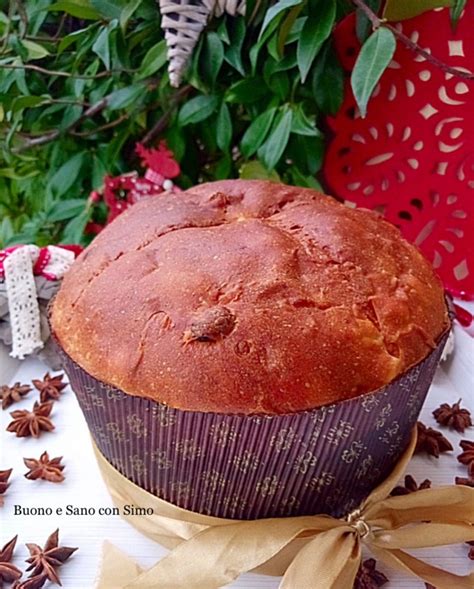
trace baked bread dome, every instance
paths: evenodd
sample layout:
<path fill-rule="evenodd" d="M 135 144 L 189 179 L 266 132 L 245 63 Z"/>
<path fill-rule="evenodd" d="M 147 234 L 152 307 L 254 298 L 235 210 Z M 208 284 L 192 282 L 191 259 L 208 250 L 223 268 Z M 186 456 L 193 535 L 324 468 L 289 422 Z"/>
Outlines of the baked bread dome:
<path fill-rule="evenodd" d="M 51 324 L 55 335 L 64 351 L 89 374 L 132 395 L 152 399 L 178 409 L 233 414 L 281 414 L 302 411 L 377 390 L 426 357 L 450 325 L 441 283 L 419 251 L 403 239 L 398 230 L 371 211 L 351 209 L 316 191 L 263 181 L 230 180 L 200 185 L 181 194 L 165 194 L 137 203 L 105 228 L 76 261 L 64 281 L 51 309 Z"/>

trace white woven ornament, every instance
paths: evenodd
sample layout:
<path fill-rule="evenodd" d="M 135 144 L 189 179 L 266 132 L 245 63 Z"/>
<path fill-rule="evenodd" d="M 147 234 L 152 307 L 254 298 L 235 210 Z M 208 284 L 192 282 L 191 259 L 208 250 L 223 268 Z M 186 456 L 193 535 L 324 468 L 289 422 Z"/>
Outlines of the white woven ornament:
<path fill-rule="evenodd" d="M 246 5 L 246 0 L 193 0 L 159 0 L 160 9 L 162 18 L 161 26 L 165 34 L 165 38 L 168 49 L 169 72 L 170 84 L 174 87 L 178 87 L 181 81 L 184 70 L 204 28 L 212 16 L 219 17 L 226 13 L 232 16 L 245 15 Z"/>

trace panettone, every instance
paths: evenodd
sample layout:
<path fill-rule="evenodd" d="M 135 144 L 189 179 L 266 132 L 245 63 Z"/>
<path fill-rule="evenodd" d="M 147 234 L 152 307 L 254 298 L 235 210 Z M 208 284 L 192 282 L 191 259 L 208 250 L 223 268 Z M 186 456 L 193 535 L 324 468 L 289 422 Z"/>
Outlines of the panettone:
<path fill-rule="evenodd" d="M 51 311 L 52 328 L 61 347 L 86 373 L 131 395 L 150 399 L 181 410 L 235 414 L 284 414 L 319 407 L 379 389 L 425 358 L 436 346 L 449 323 L 442 286 L 431 267 L 416 248 L 405 241 L 396 228 L 371 211 L 351 209 L 317 191 L 262 181 L 231 180 L 200 185 L 179 195 L 165 194 L 137 203 L 106 228 L 78 258 L 64 280 Z"/>

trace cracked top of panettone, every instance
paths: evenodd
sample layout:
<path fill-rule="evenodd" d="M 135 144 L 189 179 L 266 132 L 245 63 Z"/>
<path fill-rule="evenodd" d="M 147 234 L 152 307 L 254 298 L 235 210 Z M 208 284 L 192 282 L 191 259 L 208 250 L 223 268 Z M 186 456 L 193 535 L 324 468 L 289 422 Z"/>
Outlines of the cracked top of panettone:
<path fill-rule="evenodd" d="M 332 199 L 313 190 L 263 181 L 230 180 L 200 185 L 180 194 L 164 194 L 136 204 L 110 224 L 77 259 L 65 278 L 50 313 L 53 331 L 66 353 L 88 373 L 132 395 L 145 397 L 185 410 L 251 414 L 280 414 L 308 409 L 373 391 L 385 385 L 429 354 L 450 324 L 442 287 L 431 267 L 416 248 L 405 241 L 396 228 L 371 211 L 350 209 Z"/>

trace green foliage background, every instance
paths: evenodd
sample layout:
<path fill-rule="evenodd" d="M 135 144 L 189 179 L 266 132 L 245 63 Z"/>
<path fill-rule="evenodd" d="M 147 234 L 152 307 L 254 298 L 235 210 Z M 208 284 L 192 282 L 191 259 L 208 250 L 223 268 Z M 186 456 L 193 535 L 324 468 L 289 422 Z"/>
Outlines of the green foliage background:
<path fill-rule="evenodd" d="M 316 187 L 324 151 L 323 115 L 337 112 L 342 100 L 344 75 L 333 50 L 331 34 L 337 21 L 355 8 L 350 0 L 247 0 L 247 16 L 214 18 L 201 38 L 180 89 L 169 87 L 165 43 L 156 0 L 0 0 L 0 248 L 16 243 L 86 242 L 83 230 L 92 213 L 86 201 L 90 191 L 101 185 L 104 174 L 116 175 L 139 167 L 133 148 L 138 140 L 152 145 L 165 138 L 183 169 L 176 183 L 185 188 L 199 182 L 232 177 L 270 177 L 292 184 Z M 357 30 L 361 41 L 367 39 L 352 75 L 352 84 L 361 112 L 365 112 L 371 92 L 394 52 L 395 40 L 387 30 L 378 29 L 371 34 L 368 19 L 358 9 Z M 450 0 L 409 0 L 418 13 Z M 452 18 L 458 17 L 466 0 L 456 0 Z M 386 0 L 385 11 L 394 10 L 400 0 Z M 365 0 L 374 11 L 380 7 L 380 0 Z"/>
<path fill-rule="evenodd" d="M 324 143 L 318 124 L 322 113 L 335 112 L 341 102 L 343 75 L 332 48 L 330 34 L 335 21 L 347 11 L 349 4 L 332 0 L 283 0 L 272 6 L 248 2 L 247 17 L 215 19 L 201 39 L 180 90 L 170 88 L 167 72 L 166 51 L 157 4 L 152 0 L 27 0 L 9 2 L 0 13 L 0 247 L 19 242 L 81 242 L 90 212 L 85 203 L 90 190 L 99 186 L 105 173 L 116 175 L 138 166 L 133 147 L 159 122 L 160 132 L 153 141 L 164 137 L 181 165 L 183 175 L 176 181 L 184 188 L 197 182 L 230 177 L 278 177 L 289 183 L 317 186 L 315 176 L 321 165 Z"/>

